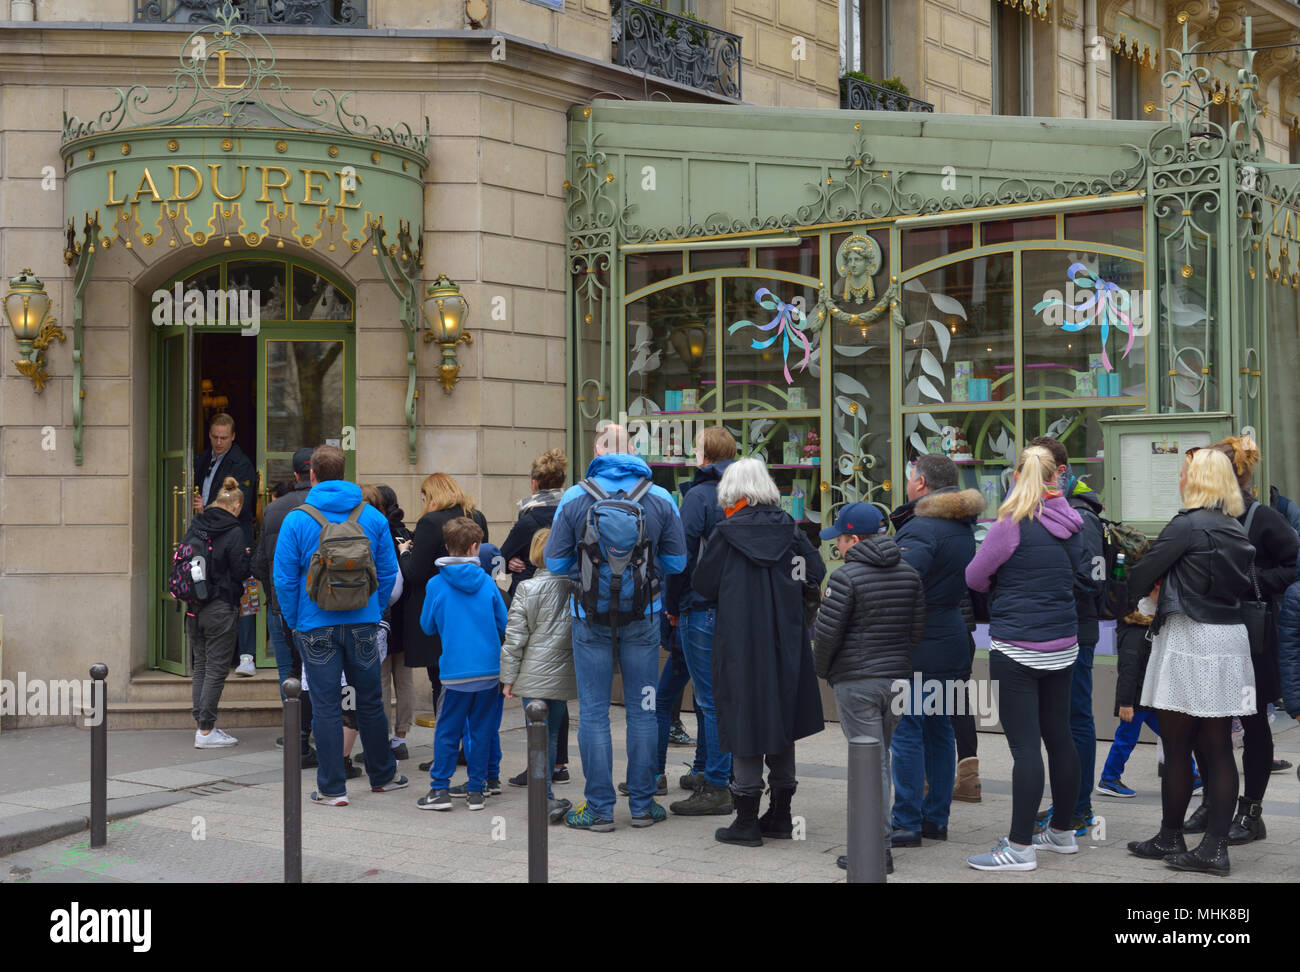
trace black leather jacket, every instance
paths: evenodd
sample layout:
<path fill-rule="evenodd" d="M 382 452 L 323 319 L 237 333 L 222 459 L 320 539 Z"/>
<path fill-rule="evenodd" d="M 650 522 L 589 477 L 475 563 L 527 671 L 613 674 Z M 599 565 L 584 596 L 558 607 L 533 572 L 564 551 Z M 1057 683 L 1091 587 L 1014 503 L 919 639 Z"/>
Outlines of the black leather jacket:
<path fill-rule="evenodd" d="M 1240 523 L 1235 519 L 1215 509 L 1197 508 L 1179 512 L 1162 531 L 1149 552 L 1135 565 L 1129 578 L 1130 587 L 1136 593 L 1148 593 L 1157 581 L 1163 580 L 1157 604 L 1157 615 L 1151 626 L 1152 632 L 1158 631 L 1164 617 L 1173 614 L 1183 614 L 1195 621 L 1211 624 L 1241 624 L 1240 599 L 1253 590 L 1249 572 L 1255 553 Z"/>

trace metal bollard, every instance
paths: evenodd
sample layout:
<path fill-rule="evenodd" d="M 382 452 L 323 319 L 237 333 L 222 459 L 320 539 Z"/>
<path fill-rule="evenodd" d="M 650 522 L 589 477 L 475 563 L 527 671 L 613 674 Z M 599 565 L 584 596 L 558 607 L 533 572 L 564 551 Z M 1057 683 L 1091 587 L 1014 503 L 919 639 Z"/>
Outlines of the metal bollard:
<path fill-rule="evenodd" d="M 90 820 L 90 847 L 97 848 L 106 846 L 107 786 L 107 717 L 106 678 L 108 671 L 106 664 L 98 663 L 90 666 L 89 673 L 93 681 L 91 702 L 93 709 L 92 716 L 95 720 L 91 727 L 90 800 L 91 815 Z"/>
<path fill-rule="evenodd" d="M 848 883 L 886 883 L 885 862 L 882 779 L 882 765 L 883 751 L 881 741 L 873 737 L 859 736 L 849 740 L 848 782 Z"/>
<path fill-rule="evenodd" d="M 284 837 L 284 883 L 302 883 L 301 770 L 301 681 L 292 677 L 285 680 L 281 687 L 284 694 L 284 802 L 283 815 Z"/>
<path fill-rule="evenodd" d="M 534 699 L 525 707 L 528 754 L 528 865 L 529 883 L 548 883 L 548 801 L 547 796 L 548 758 L 548 705 L 543 701 Z"/>

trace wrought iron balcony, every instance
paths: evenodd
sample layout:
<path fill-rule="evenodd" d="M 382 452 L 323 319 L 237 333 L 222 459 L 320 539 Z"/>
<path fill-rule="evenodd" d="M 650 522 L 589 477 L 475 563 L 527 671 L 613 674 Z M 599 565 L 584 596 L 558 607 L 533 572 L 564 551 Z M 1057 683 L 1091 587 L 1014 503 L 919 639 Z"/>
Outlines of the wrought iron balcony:
<path fill-rule="evenodd" d="M 135 21 L 139 23 L 212 24 L 218 21 L 217 13 L 229 1 L 240 14 L 242 22 L 256 26 L 273 25 L 329 27 L 367 27 L 367 0 L 135 0 Z"/>
<path fill-rule="evenodd" d="M 702 90 L 709 91 L 739 100 L 741 96 L 741 40 L 739 36 L 635 0 L 611 0 L 611 35 L 614 63 Z"/>
<path fill-rule="evenodd" d="M 840 78 L 840 108 L 852 110 L 873 110 L 934 112 L 933 104 L 917 99 L 893 90 L 852 77 L 845 76 Z"/>

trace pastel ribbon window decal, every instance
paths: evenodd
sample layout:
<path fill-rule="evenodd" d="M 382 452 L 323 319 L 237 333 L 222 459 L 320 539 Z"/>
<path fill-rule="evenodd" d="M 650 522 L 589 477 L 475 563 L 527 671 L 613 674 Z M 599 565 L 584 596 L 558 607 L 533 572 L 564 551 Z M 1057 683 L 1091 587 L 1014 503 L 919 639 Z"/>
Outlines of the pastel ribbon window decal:
<path fill-rule="evenodd" d="M 1127 333 L 1127 341 L 1121 355 L 1121 360 L 1127 357 L 1133 346 L 1137 328 L 1128 313 L 1132 305 L 1132 299 L 1128 291 L 1095 275 L 1084 263 L 1075 262 L 1069 268 L 1066 275 L 1075 287 L 1092 292 L 1081 303 L 1073 304 L 1059 296 L 1049 296 L 1032 307 L 1033 312 L 1037 313 L 1049 308 L 1059 308 L 1066 313 L 1060 328 L 1068 332 L 1079 332 L 1095 322 L 1100 329 L 1102 364 L 1107 373 L 1114 370 L 1106 352 L 1106 343 L 1112 326 Z"/>
<path fill-rule="evenodd" d="M 728 334 L 735 333 L 739 328 L 753 326 L 764 332 L 776 329 L 776 333 L 765 340 L 752 339 L 751 348 L 762 351 L 773 345 L 779 336 L 781 340 L 783 371 L 787 385 L 793 385 L 793 380 L 787 360 L 792 341 L 803 348 L 803 355 L 798 364 L 799 371 L 805 370 L 810 363 L 811 347 L 808 339 L 800 327 L 806 320 L 805 314 L 800 307 L 783 301 L 766 288 L 759 288 L 755 293 L 755 299 L 762 308 L 775 312 L 774 318 L 766 324 L 759 324 L 746 320 L 735 322 L 728 327 Z"/>

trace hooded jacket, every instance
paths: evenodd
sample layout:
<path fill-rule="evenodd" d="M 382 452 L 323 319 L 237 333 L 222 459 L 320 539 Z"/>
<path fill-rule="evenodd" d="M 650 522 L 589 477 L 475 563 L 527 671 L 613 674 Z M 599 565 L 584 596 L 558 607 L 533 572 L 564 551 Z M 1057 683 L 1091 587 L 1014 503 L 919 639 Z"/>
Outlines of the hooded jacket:
<path fill-rule="evenodd" d="M 676 616 L 686 611 L 705 610 L 717 606 L 702 599 L 691 585 L 691 577 L 704 545 L 715 526 L 725 518 L 723 512 L 717 503 L 717 488 L 723 473 L 735 460 L 724 460 L 697 469 L 691 483 L 683 487 L 680 513 L 684 535 L 687 559 L 685 570 L 680 574 L 671 576 L 667 581 L 664 604 L 666 613 Z"/>
<path fill-rule="evenodd" d="M 576 680 L 571 640 L 572 621 L 568 605 L 570 588 L 568 580 L 541 569 L 532 577 L 519 583 L 509 610 L 505 638 L 501 648 L 500 681 L 513 687 L 513 694 L 524 697 L 566 701 L 577 697 Z"/>
<path fill-rule="evenodd" d="M 578 483 L 565 492 L 555 513 L 545 551 L 545 565 L 551 573 L 568 577 L 576 584 L 580 581 L 577 545 L 585 532 L 587 513 L 595 501 Z M 665 490 L 655 484 L 640 501 L 645 517 L 645 528 L 653 554 L 652 558 L 659 581 L 684 569 L 687 557 L 679 511 Z M 608 495 L 618 491 L 630 491 L 639 481 L 653 477 L 649 466 L 637 456 L 624 453 L 611 453 L 595 457 L 588 466 L 586 477 L 593 479 Z M 661 609 L 661 599 L 657 596 L 645 611 L 649 618 Z M 576 617 L 586 617 L 574 598 L 573 611 Z M 598 602 L 598 611 L 607 610 L 607 599 Z"/>
<path fill-rule="evenodd" d="M 1281 601 L 1278 624 L 1279 664 L 1282 687 L 1282 695 L 1287 713 L 1293 718 L 1300 717 L 1300 567 L 1293 582 L 1287 589 Z"/>
<path fill-rule="evenodd" d="M 227 510 L 214 505 L 195 515 L 191 523 L 190 531 L 197 527 L 207 533 L 212 545 L 212 554 L 207 567 L 207 578 L 214 586 L 215 593 L 212 599 L 238 605 L 243 592 L 243 581 L 249 574 L 249 559 L 242 525 L 236 517 Z M 207 545 L 196 539 L 193 544 L 197 550 L 204 551 Z"/>
<path fill-rule="evenodd" d="M 273 579 L 273 564 L 278 535 L 284 519 L 291 511 L 304 503 L 311 486 L 309 480 L 295 481 L 293 490 L 268 504 L 264 511 L 259 539 L 251 564 L 251 572 L 263 585 L 267 593 L 269 604 L 273 612 L 279 613 L 279 606 L 276 597 Z"/>
<path fill-rule="evenodd" d="M 966 581 L 973 590 L 990 592 L 990 638 L 1033 650 L 1056 651 L 1078 644 L 1078 631 L 1075 592 L 1081 582 L 1080 571 L 1090 571 L 1091 565 L 1083 561 L 1082 520 L 1062 496 L 1047 498 L 1037 515 L 1017 522 L 1005 517 L 992 524 L 980 548 L 966 570 Z"/>
<path fill-rule="evenodd" d="M 968 594 L 964 573 L 975 553 L 974 522 L 985 506 L 985 497 L 977 490 L 946 487 L 925 495 L 896 509 L 890 516 L 897 530 L 895 539 L 903 559 L 917 571 L 924 587 L 926 600 L 926 622 L 924 635 L 912 655 L 913 669 L 935 677 L 961 676 L 970 666 L 970 641 L 962 605 Z"/>
<path fill-rule="evenodd" d="M 299 508 L 288 512 L 280 528 L 273 561 L 273 578 L 282 617 L 291 630 L 308 631 L 332 625 L 378 623 L 384 608 L 388 605 L 398 569 L 388 521 L 379 510 L 363 502 L 359 485 L 341 480 L 329 480 L 312 487 L 303 502 L 319 510 L 331 523 L 343 522 L 357 506 L 365 505 L 358 521 L 370 541 L 371 554 L 376 570 L 378 586 L 365 607 L 351 611 L 326 611 L 308 597 L 305 580 L 313 556 L 318 549 L 321 527 L 311 515 Z"/>
<path fill-rule="evenodd" d="M 425 512 L 416 523 L 413 547 L 399 560 L 407 593 L 400 606 L 402 616 L 403 662 L 409 668 L 438 666 L 442 648 L 440 639 L 436 634 L 431 636 L 421 631 L 421 616 L 426 588 L 430 579 L 438 573 L 438 561 L 448 555 L 444 537 L 445 526 L 452 520 L 466 515 L 461 507 Z M 488 543 L 487 522 L 482 512 L 476 509 L 469 516 L 483 531 L 483 543 Z M 431 678 L 437 674 L 436 670 L 430 672 Z"/>
<path fill-rule="evenodd" d="M 918 572 L 902 559 L 895 540 L 884 535 L 863 538 L 846 552 L 843 566 L 831 575 L 817 615 L 814 642 L 816 673 L 833 685 L 843 680 L 870 678 L 910 679 L 913 672 L 912 652 L 922 639 L 926 621 L 924 589 Z"/>
<path fill-rule="evenodd" d="M 439 665 L 442 682 L 499 676 L 501 639 L 506 629 L 507 616 L 504 602 L 495 584 L 476 558 L 448 556 L 437 560 L 438 574 L 429 581 L 425 592 L 419 626 L 428 635 L 439 635 L 442 642 L 442 653 Z"/>
<path fill-rule="evenodd" d="M 1066 498 L 1071 508 L 1079 514 L 1082 522 L 1080 536 L 1082 541 L 1084 562 L 1089 565 L 1104 563 L 1102 526 L 1100 518 L 1103 506 L 1097 494 L 1081 480 L 1075 479 L 1073 487 Z M 1096 645 L 1099 639 L 1100 631 L 1098 621 L 1104 586 L 1102 581 L 1093 578 L 1093 571 L 1089 570 L 1085 578 L 1080 578 L 1076 593 L 1076 609 L 1078 620 L 1078 642 L 1084 645 Z"/>
<path fill-rule="evenodd" d="M 820 585 L 826 571 L 819 554 L 788 514 L 773 506 L 744 507 L 716 526 L 695 569 L 692 585 L 701 598 L 718 605 L 711 661 L 720 751 L 743 756 L 784 753 L 799 739 L 823 730 L 824 721 L 802 598 L 804 580 Z"/>
<path fill-rule="evenodd" d="M 531 495 L 520 502 L 520 513 L 500 549 L 500 553 L 506 563 L 517 557 L 525 563 L 524 571 L 510 574 L 511 584 L 506 597 L 508 604 L 512 603 L 513 597 L 520 583 L 534 576 L 537 569 L 529 559 L 530 548 L 534 535 L 540 530 L 550 528 L 563 492 L 559 489 L 547 489 Z"/>

